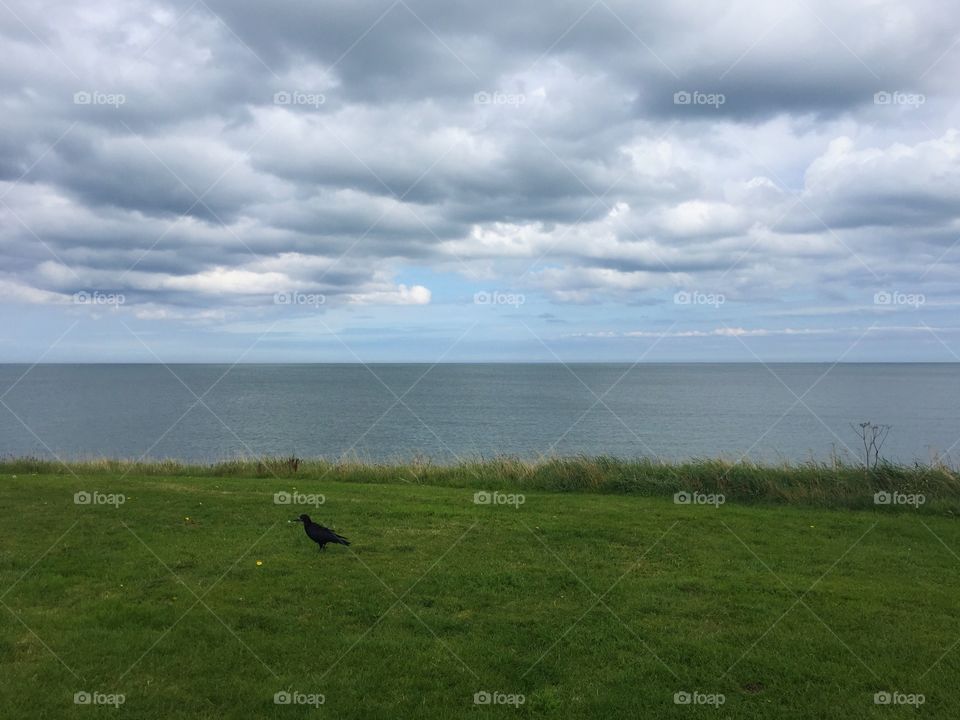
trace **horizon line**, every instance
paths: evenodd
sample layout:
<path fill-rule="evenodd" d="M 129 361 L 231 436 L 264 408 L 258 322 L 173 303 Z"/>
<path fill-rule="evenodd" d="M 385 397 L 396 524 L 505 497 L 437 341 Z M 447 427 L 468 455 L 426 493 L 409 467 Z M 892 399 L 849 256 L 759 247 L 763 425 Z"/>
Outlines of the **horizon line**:
<path fill-rule="evenodd" d="M 584 365 L 755 365 L 761 366 L 773 364 L 816 365 L 960 365 L 960 361 L 928 360 L 846 360 L 842 361 L 828 360 L 679 360 L 637 361 L 629 360 L 581 360 L 559 361 L 509 360 L 439 361 L 413 360 L 383 360 L 361 361 L 355 360 L 333 361 L 252 361 L 248 362 L 220 361 L 114 361 L 110 360 L 33 362 L 29 361 L 0 361 L 0 366 L 27 365 L 34 366 L 111 365 L 133 365 L 154 366 L 177 365 L 231 365 L 235 366 L 298 365 L 353 365 L 361 367 L 367 365 Z"/>

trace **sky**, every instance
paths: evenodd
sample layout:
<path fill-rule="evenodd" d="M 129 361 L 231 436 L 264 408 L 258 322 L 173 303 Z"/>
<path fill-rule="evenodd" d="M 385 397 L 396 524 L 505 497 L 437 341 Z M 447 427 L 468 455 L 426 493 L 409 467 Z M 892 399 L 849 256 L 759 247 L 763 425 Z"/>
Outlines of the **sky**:
<path fill-rule="evenodd" d="M 960 361 L 960 83 L 960 15 L 951 1 L 891 0 L 468 2 L 444 0 L 219 0 L 46 2 L 1 0 L 0 22 L 0 362 L 389 362 Z"/>

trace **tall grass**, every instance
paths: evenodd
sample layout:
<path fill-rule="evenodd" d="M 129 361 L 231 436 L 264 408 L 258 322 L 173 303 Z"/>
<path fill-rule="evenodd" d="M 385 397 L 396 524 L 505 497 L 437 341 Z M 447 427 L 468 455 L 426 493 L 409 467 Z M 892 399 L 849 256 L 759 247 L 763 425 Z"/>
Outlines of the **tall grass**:
<path fill-rule="evenodd" d="M 960 514 L 960 473 L 945 464 L 907 466 L 883 463 L 869 470 L 837 459 L 827 463 L 809 461 L 796 464 L 763 465 L 719 459 L 703 459 L 671 463 L 642 458 L 628 459 L 578 456 L 529 461 L 511 457 L 471 460 L 452 465 L 436 464 L 421 458 L 405 463 L 377 463 L 270 457 L 195 464 L 172 460 L 137 461 L 113 459 L 97 459 L 65 463 L 41 458 L 0 458 L 0 476 L 24 474 L 114 478 L 123 477 L 259 478 L 296 479 L 301 482 L 402 483 L 483 489 L 589 492 L 666 496 L 681 491 L 724 494 L 727 501 L 814 505 L 828 507 L 863 508 L 874 506 L 874 494 L 883 491 L 925 496 L 924 510 Z"/>

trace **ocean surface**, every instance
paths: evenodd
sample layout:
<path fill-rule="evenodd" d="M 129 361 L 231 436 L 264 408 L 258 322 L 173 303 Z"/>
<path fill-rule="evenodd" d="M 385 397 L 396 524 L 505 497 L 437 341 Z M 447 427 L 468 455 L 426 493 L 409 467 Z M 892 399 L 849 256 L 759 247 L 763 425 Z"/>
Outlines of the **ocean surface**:
<path fill-rule="evenodd" d="M 834 453 L 852 457 L 863 450 L 850 424 L 868 420 L 893 426 L 882 454 L 890 460 L 928 462 L 935 452 L 956 462 L 960 455 L 960 364 L 572 364 L 422 364 L 194 365 L 95 364 L 83 365 L 0 365 L 0 454 L 5 456 L 163 458 L 207 461 L 240 456 L 295 454 L 299 456 L 403 461 L 420 455 L 440 463 L 506 454 L 526 458 L 573 454 L 656 457 L 675 460 L 702 457 L 750 458 L 767 461 L 827 459 Z"/>

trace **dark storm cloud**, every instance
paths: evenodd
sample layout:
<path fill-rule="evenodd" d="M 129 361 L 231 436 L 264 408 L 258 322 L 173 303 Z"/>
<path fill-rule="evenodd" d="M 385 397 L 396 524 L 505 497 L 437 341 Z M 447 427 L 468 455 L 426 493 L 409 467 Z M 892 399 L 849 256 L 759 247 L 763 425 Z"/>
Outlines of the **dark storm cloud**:
<path fill-rule="evenodd" d="M 223 0 L 207 3 L 274 72 L 280 74 L 307 58 L 336 73 L 344 98 L 368 103 L 431 98 L 455 99 L 498 82 L 504 76 L 561 61 L 583 72 L 603 73 L 622 89 L 637 93 L 633 109 L 640 116 L 660 115 L 717 117 L 705 107 L 676 105 L 672 95 L 683 90 L 727 95 L 718 113 L 743 118 L 781 113 L 834 112 L 872 102 L 873 94 L 884 85 L 920 89 L 921 77 L 956 36 L 948 27 L 933 20 L 949 6 L 940 2 L 917 3 L 913 18 L 892 2 L 871 7 L 824 3 L 786 8 L 756 8 L 749 3 L 706 2 L 646 3 L 611 0 L 601 3 L 565 2 L 545 13 L 540 2 L 452 3 L 439 0 L 367 3 L 326 3 L 292 2 L 280 6 Z M 926 43 L 910 43 L 917 19 L 924 23 Z"/>

